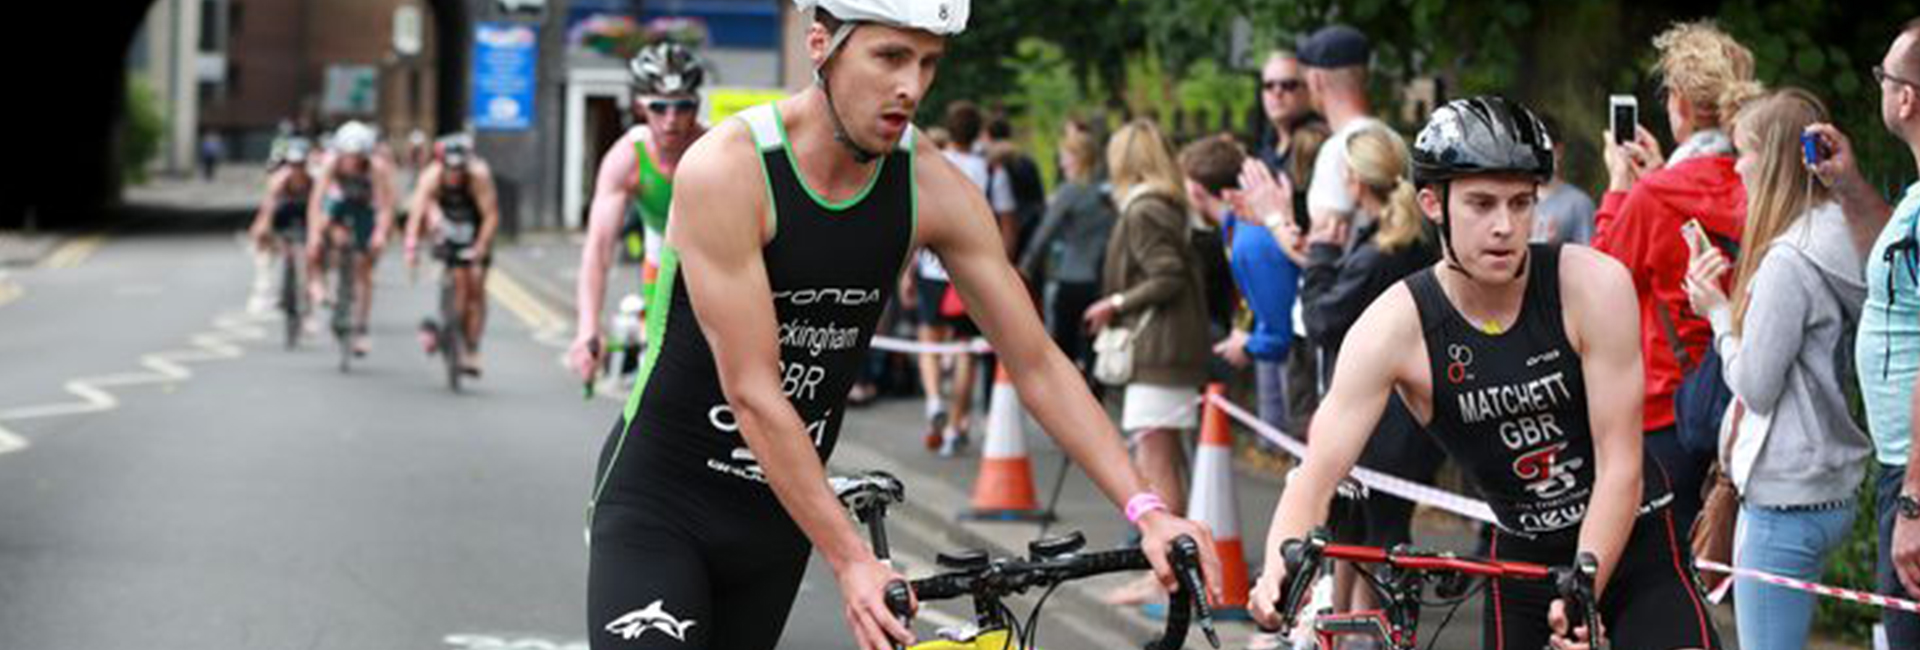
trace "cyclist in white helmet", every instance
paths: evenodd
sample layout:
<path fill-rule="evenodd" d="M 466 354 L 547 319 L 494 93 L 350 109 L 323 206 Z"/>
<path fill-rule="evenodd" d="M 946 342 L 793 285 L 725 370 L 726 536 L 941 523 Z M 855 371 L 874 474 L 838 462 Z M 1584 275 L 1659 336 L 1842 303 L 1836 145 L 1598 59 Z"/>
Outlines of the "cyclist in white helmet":
<path fill-rule="evenodd" d="M 1120 439 L 1074 365 L 1051 343 L 1009 261 L 983 194 L 930 143 L 916 136 L 910 120 L 933 80 L 948 37 L 962 30 L 969 10 L 966 0 L 798 0 L 800 10 L 816 10 L 805 40 L 817 82 L 791 98 L 746 110 L 694 143 L 678 169 L 657 295 L 662 304 L 649 310 L 649 350 L 626 412 L 607 442 L 593 496 L 588 604 L 592 648 L 776 648 L 811 552 L 816 546 L 837 577 L 846 619 L 860 649 L 882 650 L 913 637 L 885 606 L 885 587 L 902 576 L 878 561 L 829 488 L 823 466 L 835 446 L 847 397 L 903 263 L 921 246 L 936 252 L 1039 422 L 1141 531 L 1143 548 L 1165 586 L 1176 584 L 1165 560 L 1171 541 L 1184 533 L 1199 541 L 1210 590 L 1217 592 L 1218 561 L 1205 526 L 1173 515 L 1132 468 Z"/>
<path fill-rule="evenodd" d="M 331 141 L 332 154 L 323 163 L 310 200 L 308 214 L 308 252 L 313 270 L 309 275 L 316 302 L 322 299 L 320 288 L 324 277 L 323 261 L 325 248 L 330 242 L 346 242 L 363 254 L 356 257 L 354 270 L 354 350 L 357 355 L 365 355 L 369 348 L 367 326 L 372 299 L 372 267 L 385 245 L 392 224 L 396 195 L 392 180 L 393 168 L 390 159 L 376 153 L 377 135 L 372 127 L 357 121 L 349 121 L 336 129 Z"/>

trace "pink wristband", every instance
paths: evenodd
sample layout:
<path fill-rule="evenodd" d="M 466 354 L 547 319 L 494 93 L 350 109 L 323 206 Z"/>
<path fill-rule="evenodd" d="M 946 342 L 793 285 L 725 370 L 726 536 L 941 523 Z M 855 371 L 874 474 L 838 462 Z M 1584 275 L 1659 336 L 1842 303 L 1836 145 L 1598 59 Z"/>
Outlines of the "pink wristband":
<path fill-rule="evenodd" d="M 1130 523 L 1137 524 L 1140 518 L 1149 512 L 1157 510 L 1167 510 L 1168 508 L 1164 501 L 1156 494 L 1151 492 L 1143 492 L 1135 495 L 1129 499 L 1125 507 L 1125 514 Z"/>

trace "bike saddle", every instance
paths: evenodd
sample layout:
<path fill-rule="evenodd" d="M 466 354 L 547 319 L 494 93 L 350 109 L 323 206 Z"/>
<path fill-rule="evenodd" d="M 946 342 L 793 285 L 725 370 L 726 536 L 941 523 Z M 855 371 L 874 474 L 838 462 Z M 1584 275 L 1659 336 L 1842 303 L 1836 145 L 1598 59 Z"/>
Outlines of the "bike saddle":
<path fill-rule="evenodd" d="M 854 475 L 829 477 L 829 484 L 836 496 L 849 510 L 859 513 L 877 506 L 883 507 L 901 502 L 904 498 L 904 485 L 898 478 L 887 472 L 877 470 Z"/>

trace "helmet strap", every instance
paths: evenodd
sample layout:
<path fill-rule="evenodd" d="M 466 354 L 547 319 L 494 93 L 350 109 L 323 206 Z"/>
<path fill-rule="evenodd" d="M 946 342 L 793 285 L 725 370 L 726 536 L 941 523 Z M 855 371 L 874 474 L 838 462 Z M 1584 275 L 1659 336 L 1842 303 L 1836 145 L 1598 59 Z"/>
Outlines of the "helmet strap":
<path fill-rule="evenodd" d="M 868 150 L 854 142 L 839 115 L 830 91 L 830 85 L 826 77 L 825 68 L 859 24 L 850 20 L 842 23 L 836 30 L 829 43 L 826 54 L 814 69 L 814 83 L 821 91 L 826 100 L 828 112 L 834 132 L 834 140 L 846 148 L 856 163 L 867 164 L 879 158 L 880 154 Z"/>

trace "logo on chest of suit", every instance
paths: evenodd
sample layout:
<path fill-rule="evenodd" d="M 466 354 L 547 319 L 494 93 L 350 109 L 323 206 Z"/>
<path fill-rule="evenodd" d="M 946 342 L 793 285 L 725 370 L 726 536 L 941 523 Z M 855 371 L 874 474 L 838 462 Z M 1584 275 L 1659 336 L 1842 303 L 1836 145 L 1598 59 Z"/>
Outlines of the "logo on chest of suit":
<path fill-rule="evenodd" d="M 776 302 L 785 302 L 795 306 L 822 305 L 848 307 L 857 307 L 878 303 L 883 296 L 878 288 L 847 287 L 845 288 L 807 288 L 775 292 L 773 296 Z"/>
<path fill-rule="evenodd" d="M 1448 350 L 1448 356 L 1451 361 L 1447 367 L 1447 379 L 1451 384 L 1459 385 L 1473 378 L 1468 371 L 1473 362 L 1473 350 L 1468 346 L 1461 344 L 1450 344 Z"/>
<path fill-rule="evenodd" d="M 1563 495 L 1578 486 L 1575 472 L 1584 466 L 1584 458 L 1559 458 L 1568 446 L 1568 442 L 1561 441 L 1521 455 L 1514 460 L 1512 466 L 1515 476 L 1527 482 L 1526 489 L 1541 499 L 1552 499 Z"/>

